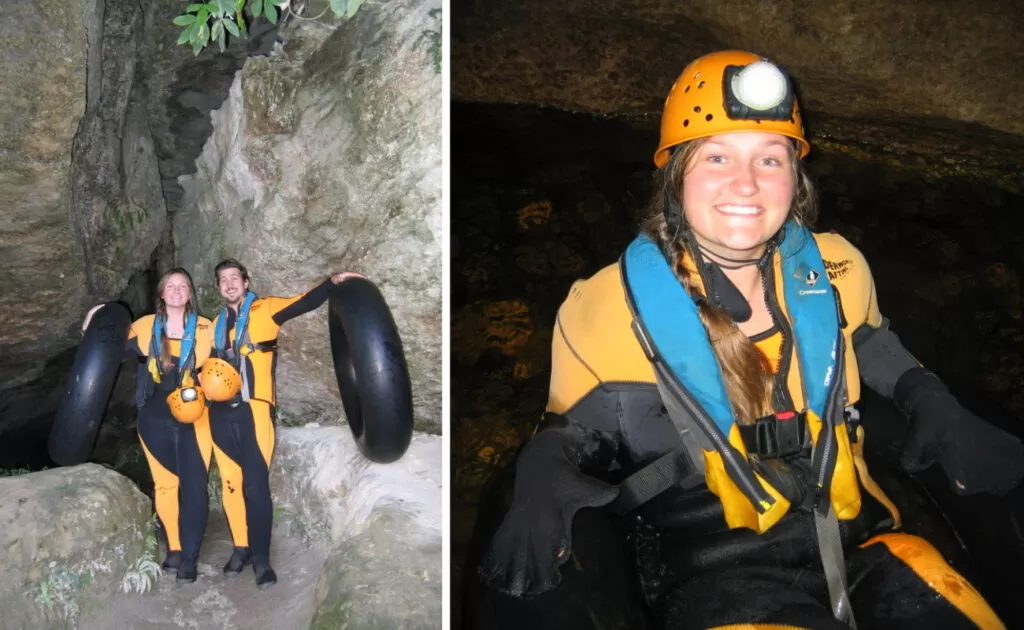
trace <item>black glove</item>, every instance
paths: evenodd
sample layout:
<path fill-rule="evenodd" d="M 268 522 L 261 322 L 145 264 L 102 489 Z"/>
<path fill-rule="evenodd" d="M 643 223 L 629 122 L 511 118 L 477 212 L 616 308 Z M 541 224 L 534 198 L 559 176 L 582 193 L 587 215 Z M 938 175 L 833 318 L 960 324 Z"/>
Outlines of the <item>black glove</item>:
<path fill-rule="evenodd" d="M 570 557 L 572 519 L 580 508 L 605 506 L 617 497 L 619 488 L 582 473 L 579 469 L 574 441 L 567 431 L 550 429 L 539 432 L 526 444 L 518 457 L 513 501 L 509 511 L 492 540 L 479 568 L 479 575 L 486 584 L 501 592 L 518 597 L 540 594 L 556 587 L 562 581 L 559 569 Z"/>
<path fill-rule="evenodd" d="M 1024 475 L 1024 446 L 1017 437 L 984 421 L 962 407 L 934 374 L 921 367 L 910 370 L 900 378 L 894 390 L 893 400 L 910 423 L 900 462 L 908 472 L 918 472 L 938 462 L 946 475 L 954 492 L 963 495 L 985 492 L 1002 496 L 1016 486 Z"/>

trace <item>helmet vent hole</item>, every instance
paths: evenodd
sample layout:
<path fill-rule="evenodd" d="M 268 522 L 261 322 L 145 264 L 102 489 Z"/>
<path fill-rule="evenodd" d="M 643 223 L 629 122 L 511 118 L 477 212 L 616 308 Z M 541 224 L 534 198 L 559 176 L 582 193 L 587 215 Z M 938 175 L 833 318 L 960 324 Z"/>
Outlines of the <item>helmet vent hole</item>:
<path fill-rule="evenodd" d="M 688 127 L 689 123 L 689 121 L 688 119 L 684 119 L 683 124 L 684 127 Z"/>
<path fill-rule="evenodd" d="M 704 87 L 705 85 L 705 81 L 701 80 L 697 85 L 697 88 L 700 89 Z"/>
<path fill-rule="evenodd" d="M 684 89 L 684 93 L 688 93 L 690 91 L 691 87 L 689 84 L 687 84 Z"/>
<path fill-rule="evenodd" d="M 713 114 L 710 114 L 710 113 L 705 116 L 705 120 L 710 122 L 713 118 Z"/>
<path fill-rule="evenodd" d="M 702 111 L 700 106 L 696 106 L 692 109 L 695 113 L 699 113 Z"/>

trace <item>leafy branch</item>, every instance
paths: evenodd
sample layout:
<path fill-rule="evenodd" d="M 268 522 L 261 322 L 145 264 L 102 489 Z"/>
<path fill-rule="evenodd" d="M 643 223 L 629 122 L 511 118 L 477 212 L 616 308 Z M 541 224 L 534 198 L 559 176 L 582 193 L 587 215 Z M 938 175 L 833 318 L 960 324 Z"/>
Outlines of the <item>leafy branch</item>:
<path fill-rule="evenodd" d="M 177 41 L 178 45 L 190 45 L 196 57 L 208 44 L 216 41 L 222 53 L 226 50 L 228 36 L 242 38 L 248 36 L 247 20 L 253 20 L 263 17 L 275 26 L 286 12 L 294 16 L 291 7 L 292 0 L 211 0 L 204 3 L 189 4 L 185 13 L 176 17 L 172 22 L 183 29 Z M 352 18 L 365 0 L 330 0 L 330 9 L 337 18 Z"/>

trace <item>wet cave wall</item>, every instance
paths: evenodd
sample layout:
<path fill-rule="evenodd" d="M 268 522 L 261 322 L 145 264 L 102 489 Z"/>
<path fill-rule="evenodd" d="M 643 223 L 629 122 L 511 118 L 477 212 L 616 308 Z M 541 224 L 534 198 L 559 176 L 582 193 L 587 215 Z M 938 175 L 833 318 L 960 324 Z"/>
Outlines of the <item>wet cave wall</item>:
<path fill-rule="evenodd" d="M 739 3 L 726 11 L 698 1 L 676 9 L 664 3 L 485 3 L 454 2 L 451 154 L 452 604 L 454 627 L 459 627 L 467 601 L 462 601 L 483 541 L 473 538 L 489 488 L 533 431 L 546 403 L 553 318 L 572 283 L 617 260 L 647 212 L 661 103 L 684 62 L 713 49 L 735 47 L 756 50 L 780 60 L 796 77 L 813 150 L 806 162 L 819 191 L 818 231 L 836 230 L 860 248 L 871 265 L 883 314 L 916 357 L 939 374 L 967 406 L 993 422 L 1024 436 L 1024 298 L 1020 282 L 1024 271 L 1024 136 L 997 103 L 1003 96 L 1024 97 L 1024 87 L 997 79 L 1005 68 L 995 51 L 1019 60 L 1024 49 L 999 20 L 1018 20 L 1006 5 L 975 13 L 968 27 L 952 29 L 960 9 L 947 5 L 901 6 L 902 26 L 879 4 L 833 7 L 833 3 L 812 3 L 802 15 L 791 2 Z M 975 60 L 972 87 L 956 88 L 950 68 Z M 996 595 L 1002 613 L 1024 619 L 1006 591 Z M 923 43 L 913 35 L 922 28 L 955 36 Z M 944 84 L 946 99 L 934 98 L 929 81 Z M 1021 578 L 992 572 L 990 580 Z"/>

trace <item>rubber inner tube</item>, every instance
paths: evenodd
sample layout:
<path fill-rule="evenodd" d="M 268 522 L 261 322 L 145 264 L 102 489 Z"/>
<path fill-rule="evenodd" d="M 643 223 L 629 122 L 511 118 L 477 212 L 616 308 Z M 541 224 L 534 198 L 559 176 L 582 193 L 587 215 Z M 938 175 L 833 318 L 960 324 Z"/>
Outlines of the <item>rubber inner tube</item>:
<path fill-rule="evenodd" d="M 353 277 L 331 287 L 329 302 L 329 331 L 333 361 L 340 394 L 351 431 L 362 454 L 375 463 L 389 463 L 397 460 L 405 453 L 411 441 L 413 426 L 413 409 L 410 379 L 401 340 L 390 309 L 377 286 L 366 278 Z"/>
<path fill-rule="evenodd" d="M 78 465 L 87 461 L 92 452 L 104 414 L 117 378 L 132 318 L 130 310 L 122 303 L 112 301 L 96 311 L 78 347 L 66 387 L 61 397 L 48 440 L 48 452 L 52 460 L 60 466 Z"/>

